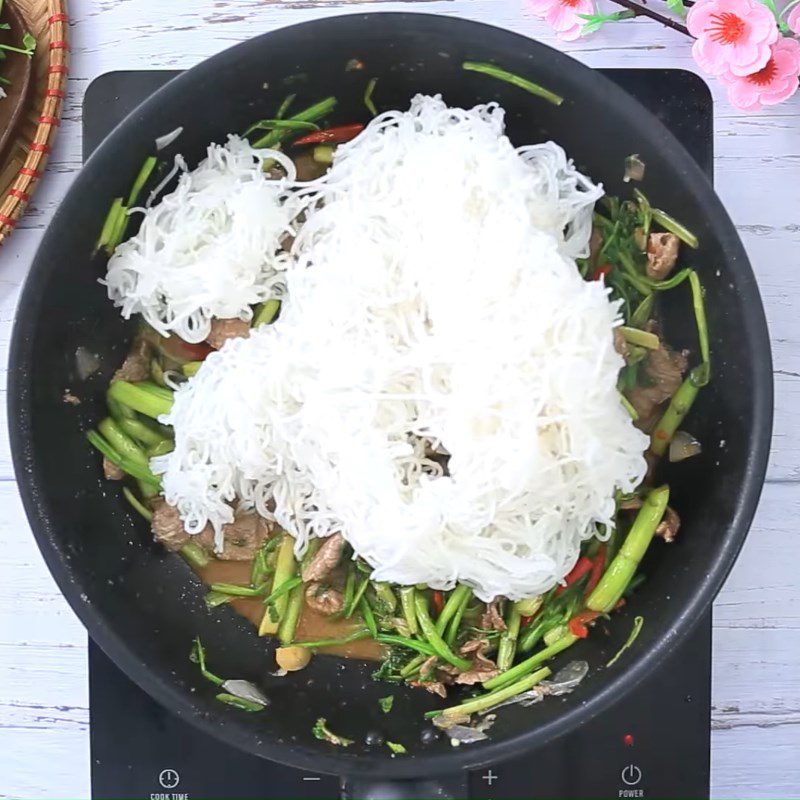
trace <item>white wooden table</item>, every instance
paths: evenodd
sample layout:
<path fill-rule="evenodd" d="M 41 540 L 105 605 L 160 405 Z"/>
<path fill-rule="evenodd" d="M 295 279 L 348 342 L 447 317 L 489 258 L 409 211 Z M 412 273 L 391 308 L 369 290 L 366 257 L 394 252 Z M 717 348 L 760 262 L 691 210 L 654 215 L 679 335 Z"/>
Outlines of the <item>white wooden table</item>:
<path fill-rule="evenodd" d="M 800 404 L 800 321 L 794 300 L 800 290 L 800 96 L 776 109 L 750 117 L 734 111 L 716 86 L 716 183 L 752 258 L 769 318 L 775 366 L 776 412 L 772 459 L 760 509 L 745 549 L 715 606 L 713 695 L 712 793 L 715 798 L 800 797 L 800 466 L 800 425 L 791 409 Z M 10 334 L 18 293 L 42 233 L 81 164 L 81 99 L 90 80 L 107 71 L 128 68 L 184 68 L 255 34 L 311 18 L 360 10 L 414 10 L 467 17 L 527 33 L 597 67 L 695 67 L 683 37 L 645 21 L 608 27 L 595 37 L 569 44 L 559 43 L 545 25 L 532 17 L 521 0 L 362 0 L 71 0 L 72 69 L 62 128 L 43 184 L 18 230 L 0 253 L 0 364 L 4 374 Z M 86 635 L 50 578 L 31 536 L 17 493 L 4 423 L 0 432 L 0 797 L 83 798 L 90 796 Z"/>

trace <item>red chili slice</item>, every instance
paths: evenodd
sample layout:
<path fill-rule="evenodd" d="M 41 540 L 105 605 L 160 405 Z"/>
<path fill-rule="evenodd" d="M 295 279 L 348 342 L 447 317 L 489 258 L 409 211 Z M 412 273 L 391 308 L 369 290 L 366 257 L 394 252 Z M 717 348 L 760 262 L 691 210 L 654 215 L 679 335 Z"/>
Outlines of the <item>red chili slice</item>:
<path fill-rule="evenodd" d="M 364 129 L 364 124 L 356 123 L 313 132 L 294 140 L 293 145 L 299 146 L 312 144 L 325 143 L 343 143 L 349 141 L 354 138 Z"/>
<path fill-rule="evenodd" d="M 592 275 L 592 280 L 596 281 L 605 276 L 609 274 L 612 269 L 612 264 L 604 264 L 597 267 L 594 271 Z"/>
<path fill-rule="evenodd" d="M 599 582 L 603 573 L 605 565 L 605 560 L 606 544 L 601 544 L 592 562 L 592 567 L 587 585 L 585 589 L 584 596 L 588 596 L 592 592 Z"/>
<path fill-rule="evenodd" d="M 178 361 L 203 361 L 214 349 L 204 342 L 194 344 L 186 342 L 177 335 L 173 335 L 169 337 L 162 337 L 160 344 L 162 350 L 168 355 Z"/>
<path fill-rule="evenodd" d="M 589 632 L 587 624 L 592 622 L 600 616 L 602 612 L 590 611 L 585 611 L 574 616 L 569 622 L 569 629 L 572 634 L 580 638 L 586 638 Z"/>
<path fill-rule="evenodd" d="M 560 595 L 565 589 L 591 572 L 593 565 L 592 561 L 588 557 L 582 556 L 578 560 L 573 568 L 565 578 L 566 586 L 558 586 L 555 592 L 556 596 Z"/>

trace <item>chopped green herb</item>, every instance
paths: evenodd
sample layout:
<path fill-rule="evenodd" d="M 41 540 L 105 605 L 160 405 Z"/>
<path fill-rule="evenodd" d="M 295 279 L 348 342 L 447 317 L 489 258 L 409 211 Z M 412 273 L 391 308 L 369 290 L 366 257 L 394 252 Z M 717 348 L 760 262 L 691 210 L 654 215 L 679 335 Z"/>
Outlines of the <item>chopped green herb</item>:
<path fill-rule="evenodd" d="M 378 634 L 377 623 L 373 612 L 369 602 L 366 597 L 363 596 L 359 604 L 362 616 L 372 638 L 376 638 Z"/>
<path fill-rule="evenodd" d="M 86 433 L 87 439 L 93 447 L 120 469 L 135 478 L 156 487 L 160 487 L 160 481 L 148 468 L 122 455 L 102 436 L 97 431 L 91 430 Z"/>
<path fill-rule="evenodd" d="M 368 630 L 360 629 L 344 637 L 336 639 L 327 639 L 311 641 L 295 642 L 294 646 L 306 648 L 321 648 L 344 645 L 356 641 L 363 639 L 370 638 L 370 634 Z"/>
<path fill-rule="evenodd" d="M 141 192 L 158 163 L 158 159 L 154 155 L 146 158 L 131 188 L 126 204 L 129 208 L 135 205 Z"/>
<path fill-rule="evenodd" d="M 660 341 L 658 336 L 651 332 L 628 326 L 620 326 L 618 329 L 620 333 L 628 343 L 649 349 L 656 350 L 660 348 Z"/>
<path fill-rule="evenodd" d="M 243 133 L 243 137 L 247 137 L 251 134 L 258 130 L 269 131 L 277 130 L 318 131 L 320 126 L 312 122 L 300 120 L 286 119 L 264 119 L 254 123 Z"/>
<path fill-rule="evenodd" d="M 456 706 L 426 712 L 425 717 L 431 718 L 443 715 L 447 717 L 459 719 L 468 716 L 473 713 L 485 711 L 530 689 L 551 674 L 551 669 L 544 667 L 509 684 L 466 701 Z M 578 637 L 572 637 L 574 642 Z"/>
<path fill-rule="evenodd" d="M 355 610 L 359 605 L 362 598 L 369 584 L 369 577 L 364 577 L 358 589 L 355 593 L 350 603 L 350 605 L 344 608 L 344 617 L 349 618 L 352 616 Z"/>
<path fill-rule="evenodd" d="M 123 199 L 120 197 L 114 199 L 105 219 L 103 225 L 101 232 L 95 246 L 95 252 L 107 247 L 116 228 L 118 217 L 122 210 L 123 206 Z"/>
<path fill-rule="evenodd" d="M 530 93 L 540 97 L 557 106 L 563 104 L 563 98 L 547 89 L 515 74 L 491 64 L 466 61 L 461 65 L 464 70 L 478 72 L 511 84 Z"/>
<path fill-rule="evenodd" d="M 707 372 L 710 364 L 710 355 L 707 325 L 704 302 L 704 291 L 696 272 L 693 270 L 688 274 L 692 295 L 693 307 L 695 314 L 701 358 Z"/>
<path fill-rule="evenodd" d="M 389 713 L 392 708 L 394 700 L 394 695 L 390 695 L 379 699 L 379 704 L 384 714 L 385 713 Z"/>
<path fill-rule="evenodd" d="M 384 634 L 378 634 L 375 638 L 379 643 L 404 647 L 418 652 L 430 657 L 437 654 L 433 647 L 426 642 L 406 637 Z"/>
<path fill-rule="evenodd" d="M 292 104 L 295 98 L 296 98 L 296 94 L 289 94 L 282 102 L 277 111 L 274 119 L 283 119 L 289 108 Z"/>
<path fill-rule="evenodd" d="M 401 744 L 389 741 L 386 741 L 386 744 L 392 752 L 394 754 L 407 754 L 407 749 Z"/>
<path fill-rule="evenodd" d="M 301 111 L 289 118 L 291 121 L 310 122 L 315 122 L 323 118 L 332 111 L 337 102 L 336 97 L 329 97 Z M 271 130 L 251 144 L 255 148 L 273 148 L 280 142 L 289 135 L 290 131 L 284 128 Z"/>
<path fill-rule="evenodd" d="M 180 555 L 195 569 L 201 569 L 207 566 L 210 562 L 210 557 L 207 553 L 201 546 L 194 542 L 188 542 L 180 548 Z"/>
<path fill-rule="evenodd" d="M 191 652 L 189 657 L 192 662 L 198 664 L 202 676 L 216 685 L 221 686 L 225 681 L 206 669 L 205 652 L 204 648 L 198 635 L 194 640 Z"/>
<path fill-rule="evenodd" d="M 210 591 L 205 595 L 204 600 L 205 604 L 208 609 L 213 609 L 221 605 L 229 603 L 234 599 L 233 595 L 223 593 L 214 591 Z"/>
<path fill-rule="evenodd" d="M 635 408 L 630 402 L 625 395 L 620 392 L 619 397 L 621 403 L 633 421 L 637 421 L 639 418 L 639 414 Z"/>
<path fill-rule="evenodd" d="M 264 324 L 270 324 L 276 317 L 281 306 L 281 301 L 277 299 L 273 298 L 261 304 L 257 308 L 250 326 L 254 328 Z"/>
<path fill-rule="evenodd" d="M 349 746 L 354 743 L 354 740 L 335 734 L 327 727 L 326 718 L 319 718 L 315 724 L 312 730 L 313 735 L 318 739 L 325 741 L 333 745 L 345 747 Z"/>
<path fill-rule="evenodd" d="M 266 707 L 262 703 L 258 703 L 254 701 L 244 699 L 228 693 L 223 692 L 216 695 L 217 700 L 233 707 L 249 712 L 257 712 L 262 710 Z"/>
<path fill-rule="evenodd" d="M 133 493 L 128 487 L 123 486 L 122 491 L 124 496 L 129 503 L 142 517 L 148 521 L 151 521 L 153 517 L 153 512 L 144 505 Z"/>
<path fill-rule="evenodd" d="M 257 587 L 244 586 L 226 583 L 211 583 L 211 591 L 232 596 L 247 597 L 256 597 L 261 596 L 266 592 L 266 587 L 262 585 Z"/>
<path fill-rule="evenodd" d="M 644 621 L 643 616 L 635 616 L 633 627 L 626 641 L 619 650 L 605 666 L 608 667 L 612 666 L 620 657 L 635 641 L 639 635 L 642 629 Z"/>
<path fill-rule="evenodd" d="M 374 77 L 368 82 L 364 96 L 364 104 L 372 115 L 373 116 L 377 116 L 377 110 L 372 98 L 373 93 L 378 79 Z"/>
<path fill-rule="evenodd" d="M 656 208 L 652 208 L 652 219 L 667 231 L 674 234 L 682 241 L 694 249 L 697 249 L 699 245 L 699 239 L 689 229 L 665 212 Z"/>
<path fill-rule="evenodd" d="M 272 604 L 279 598 L 281 598 L 297 586 L 302 583 L 302 577 L 296 576 L 287 579 L 277 586 L 264 601 L 265 606 Z"/>

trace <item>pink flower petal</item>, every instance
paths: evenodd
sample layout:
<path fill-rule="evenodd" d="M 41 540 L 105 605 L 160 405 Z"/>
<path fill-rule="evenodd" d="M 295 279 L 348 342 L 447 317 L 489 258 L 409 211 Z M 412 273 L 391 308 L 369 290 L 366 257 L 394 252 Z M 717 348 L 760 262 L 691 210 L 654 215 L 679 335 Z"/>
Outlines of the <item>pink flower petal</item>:
<path fill-rule="evenodd" d="M 745 76 L 761 70 L 768 63 L 771 53 L 769 45 L 750 40 L 735 44 L 727 49 L 731 51 L 728 61 L 728 68 L 736 75 Z"/>
<path fill-rule="evenodd" d="M 764 6 L 758 6 L 758 13 L 751 12 L 746 15 L 747 22 L 752 31 L 751 36 L 770 45 L 776 42 L 780 34 L 773 14 Z"/>
<path fill-rule="evenodd" d="M 797 91 L 800 84 L 797 80 L 786 79 L 783 85 L 773 91 L 765 92 L 760 95 L 760 101 L 765 105 L 774 105 L 783 102 L 793 96 Z"/>
<path fill-rule="evenodd" d="M 528 0 L 528 4 L 532 12 L 538 16 L 544 17 L 557 0 Z"/>
<path fill-rule="evenodd" d="M 761 107 L 758 91 L 754 91 L 751 85 L 744 81 L 737 81 L 729 86 L 728 95 L 730 101 L 737 109 L 745 111 L 750 111 L 759 110 Z"/>
<path fill-rule="evenodd" d="M 770 59 L 770 46 L 778 40 L 779 32 L 772 12 L 757 0 L 698 0 L 687 15 L 687 27 L 697 40 L 693 46 L 693 54 L 699 66 L 713 75 L 729 71 L 741 76 L 760 70 Z"/>
<path fill-rule="evenodd" d="M 556 1 L 553 5 L 545 18 L 547 22 L 555 31 L 560 32 L 568 30 L 575 25 L 575 16 L 572 9 Z"/>
<path fill-rule="evenodd" d="M 793 33 L 800 36 L 800 4 L 794 7 L 790 12 L 787 18 L 787 22 Z"/>
<path fill-rule="evenodd" d="M 576 24 L 566 30 L 558 32 L 557 37 L 564 41 L 573 41 L 579 38 L 581 35 L 583 24 Z"/>
<path fill-rule="evenodd" d="M 706 37 L 696 39 L 692 47 L 692 55 L 699 66 L 704 70 L 712 74 L 718 74 L 726 69 L 726 62 L 723 54 L 718 46 Z"/>
<path fill-rule="evenodd" d="M 690 33 L 697 38 L 701 36 L 711 20 L 711 16 L 717 13 L 714 2 L 708 2 L 706 3 L 698 3 L 689 9 L 686 19 L 687 27 Z"/>
<path fill-rule="evenodd" d="M 745 16 L 760 4 L 751 0 L 724 0 L 719 4 L 726 9 L 741 16 Z"/>
<path fill-rule="evenodd" d="M 728 95 L 732 104 L 741 110 L 750 111 L 758 110 L 767 105 L 774 105 L 786 100 L 798 91 L 800 70 L 800 42 L 783 36 L 771 48 L 770 60 L 765 67 L 745 76 L 735 74 L 731 65 L 719 76 L 722 83 L 728 87 Z"/>

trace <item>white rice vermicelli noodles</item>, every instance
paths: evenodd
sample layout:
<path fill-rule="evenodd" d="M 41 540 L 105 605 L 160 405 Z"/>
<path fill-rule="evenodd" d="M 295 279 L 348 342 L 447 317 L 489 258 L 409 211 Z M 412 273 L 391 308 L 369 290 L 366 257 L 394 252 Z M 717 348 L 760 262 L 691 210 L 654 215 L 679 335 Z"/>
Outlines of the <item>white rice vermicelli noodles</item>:
<path fill-rule="evenodd" d="M 105 281 L 109 296 L 126 319 L 138 313 L 163 336 L 174 333 L 190 343 L 201 342 L 208 336 L 212 318 L 252 318 L 251 306 L 284 293 L 284 272 L 291 258 L 279 248 L 283 237 L 294 233 L 291 223 L 297 213 L 295 194 L 286 190 L 286 181 L 272 180 L 261 167 L 267 158 L 283 164 L 292 180 L 295 175 L 294 165 L 285 155 L 273 150 L 256 150 L 239 137 L 230 136 L 226 145 L 209 145 L 207 156 L 194 171 L 181 173 L 176 189 L 150 208 L 139 210 L 145 213 L 139 232 L 117 248 L 109 261 Z"/>
<path fill-rule="evenodd" d="M 310 538 L 341 531 L 356 553 L 371 563 L 374 579 L 449 589 L 457 582 L 468 584 L 482 600 L 501 595 L 516 599 L 547 591 L 571 569 L 584 540 L 614 526 L 615 491 L 631 492 L 644 477 L 647 438 L 634 427 L 619 398 L 615 382 L 623 361 L 613 348 L 612 329 L 621 319 L 602 282 L 583 281 L 573 259 L 588 253 L 592 207 L 602 191 L 577 172 L 557 145 L 549 143 L 515 149 L 503 134 L 503 112 L 495 103 L 466 110 L 448 108 L 440 98 L 417 96 L 407 112 L 391 111 L 376 118 L 356 140 L 339 148 L 328 175 L 295 191 L 291 204 L 307 209 L 284 274 L 286 297 L 280 319 L 210 355 L 196 376 L 176 392 L 173 411 L 162 420 L 175 427 L 175 451 L 153 460 L 168 502 L 177 506 L 189 532 L 198 532 L 210 521 L 220 537 L 236 501 L 276 520 L 295 537 L 300 554 Z"/>

